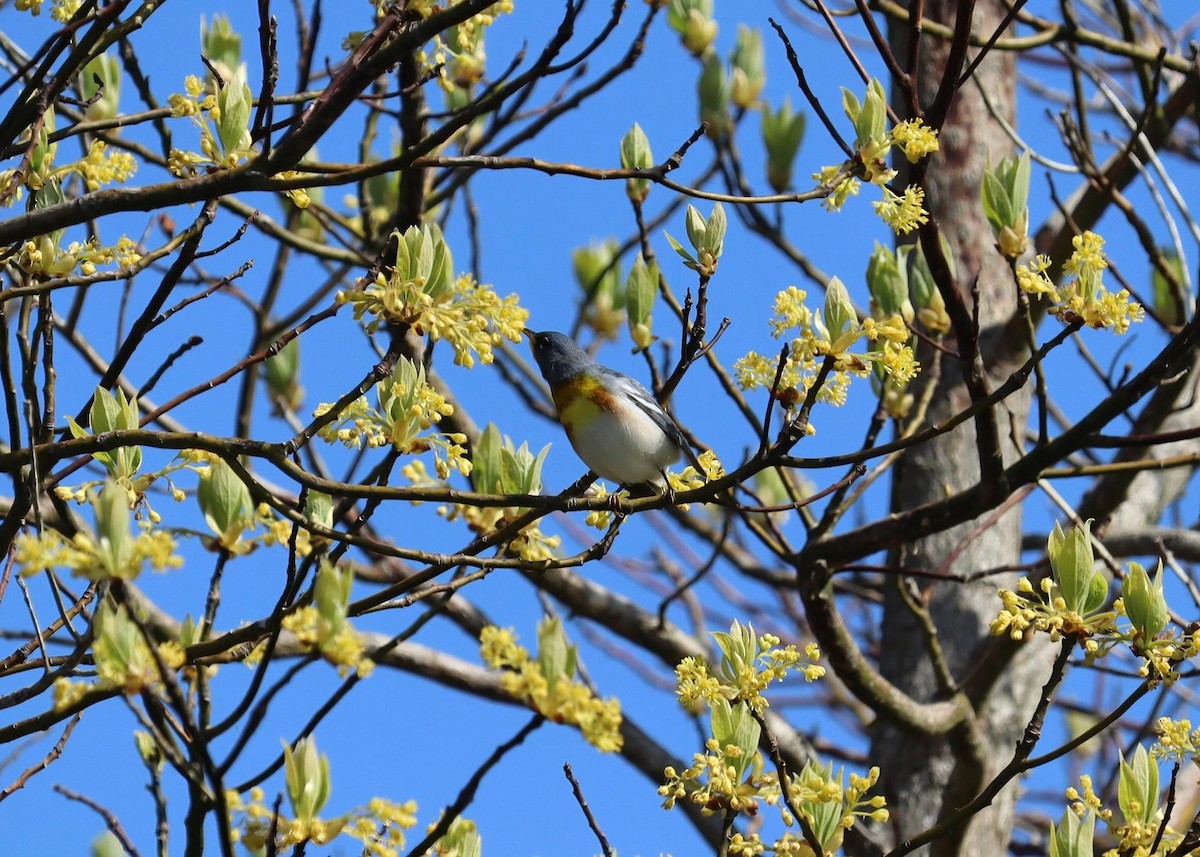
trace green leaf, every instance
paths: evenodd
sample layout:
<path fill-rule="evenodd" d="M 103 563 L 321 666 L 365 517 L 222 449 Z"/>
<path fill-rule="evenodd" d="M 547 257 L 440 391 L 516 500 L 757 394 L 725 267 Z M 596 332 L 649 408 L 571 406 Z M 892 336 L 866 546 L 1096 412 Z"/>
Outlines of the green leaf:
<path fill-rule="evenodd" d="M 223 546 L 228 547 L 237 540 L 246 525 L 251 503 L 248 489 L 226 462 L 222 460 L 211 463 L 209 475 L 200 479 L 197 494 L 198 501 L 209 527 L 221 540 Z"/>
<path fill-rule="evenodd" d="M 501 493 L 500 472 L 501 438 L 499 430 L 494 423 L 489 422 L 472 447 L 472 480 L 477 490 L 484 493 Z"/>
<path fill-rule="evenodd" d="M 1093 579 L 1096 574 L 1094 556 L 1090 538 L 1090 520 L 1065 533 L 1057 522 L 1049 538 L 1047 551 L 1051 562 L 1055 580 L 1068 609 L 1084 615 L 1092 598 Z"/>
<path fill-rule="evenodd" d="M 668 232 L 663 233 L 672 249 L 686 261 L 691 267 L 697 264 L 696 259 L 684 248 L 682 244 L 675 239 Z"/>
<path fill-rule="evenodd" d="M 765 107 L 762 114 L 761 125 L 764 145 L 768 156 L 767 173 L 769 182 L 776 193 L 783 193 L 791 184 L 793 165 L 804 136 L 806 121 L 804 114 L 793 112 L 790 99 L 785 98 L 777 111 L 772 112 L 769 106 Z"/>
<path fill-rule="evenodd" d="M 1154 305 L 1157 312 L 1169 325 L 1181 325 L 1186 321 L 1188 313 L 1186 302 L 1187 296 L 1183 286 L 1186 281 L 1182 260 L 1173 249 L 1163 249 L 1161 253 L 1166 269 L 1173 275 L 1174 283 L 1155 265 L 1151 265 L 1151 276 L 1153 285 Z"/>
<path fill-rule="evenodd" d="M 721 257 L 723 250 L 723 244 L 727 229 L 727 220 L 723 205 L 719 202 L 715 202 L 706 224 L 704 242 L 704 248 L 710 250 L 714 257 Z"/>
<path fill-rule="evenodd" d="M 1050 857 L 1092 857 L 1095 820 L 1094 812 L 1087 812 L 1084 819 L 1080 819 L 1073 810 L 1067 808 L 1058 827 L 1051 822 L 1050 833 Z"/>
<path fill-rule="evenodd" d="M 252 98 L 249 86 L 238 77 L 219 88 L 217 95 L 217 103 L 220 113 L 217 128 L 223 151 L 228 155 L 246 148 L 249 144 L 249 126 Z"/>
<path fill-rule="evenodd" d="M 1137 632 L 1145 640 L 1151 640 L 1163 631 L 1169 619 L 1169 614 L 1162 587 L 1162 563 L 1160 559 L 1154 578 L 1150 577 L 1142 565 L 1131 561 L 1122 583 L 1122 594 L 1126 614 Z"/>
<path fill-rule="evenodd" d="M 847 290 L 839 277 L 834 277 L 828 282 L 823 309 L 823 319 L 829 340 L 836 350 L 839 346 L 839 342 L 857 323 L 857 316 Z"/>
<path fill-rule="evenodd" d="M 658 276 L 657 261 L 652 261 L 648 266 L 639 252 L 627 277 L 625 302 L 630 325 L 648 323 L 658 295 Z"/>
<path fill-rule="evenodd" d="M 570 681 L 575 675 L 577 652 L 575 646 L 569 645 L 560 620 L 556 618 L 547 618 L 540 622 L 538 628 L 538 661 L 542 672 L 552 691 L 560 679 Z"/>
<path fill-rule="evenodd" d="M 857 97 L 849 88 L 841 87 L 843 109 L 846 115 L 850 120 L 852 124 L 857 125 L 858 118 L 862 110 L 862 106 Z"/>
<path fill-rule="evenodd" d="M 1158 810 L 1159 788 L 1159 772 L 1157 762 L 1151 758 L 1143 746 L 1138 744 L 1130 760 L 1126 761 L 1122 754 L 1120 761 L 1120 774 L 1118 786 L 1118 802 L 1125 820 L 1130 823 L 1150 824 L 1154 821 Z"/>
<path fill-rule="evenodd" d="M 700 117 L 701 121 L 708 123 L 708 137 L 715 139 L 721 137 L 729 131 L 731 123 L 729 113 L 730 89 L 723 61 L 713 52 L 706 58 L 697 87 Z"/>
<path fill-rule="evenodd" d="M 622 139 L 620 147 L 620 156 L 622 167 L 626 169 L 648 169 L 654 165 L 653 156 L 648 138 L 639 124 L 635 123 L 631 129 Z M 629 198 L 639 202 L 645 200 L 649 192 L 650 180 L 642 177 L 637 179 L 627 179 L 626 185 Z"/>

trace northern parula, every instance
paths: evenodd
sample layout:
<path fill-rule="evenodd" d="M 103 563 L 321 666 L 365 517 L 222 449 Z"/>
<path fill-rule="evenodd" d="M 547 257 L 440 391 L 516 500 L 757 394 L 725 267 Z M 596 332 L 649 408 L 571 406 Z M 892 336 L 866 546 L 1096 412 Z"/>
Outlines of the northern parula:
<path fill-rule="evenodd" d="M 592 471 L 602 478 L 627 487 L 645 484 L 665 486 L 665 468 L 685 455 L 702 475 L 704 470 L 677 425 L 642 384 L 595 361 L 569 337 L 561 333 L 527 331 L 541 373 L 549 385 L 558 416 L 576 453 Z"/>

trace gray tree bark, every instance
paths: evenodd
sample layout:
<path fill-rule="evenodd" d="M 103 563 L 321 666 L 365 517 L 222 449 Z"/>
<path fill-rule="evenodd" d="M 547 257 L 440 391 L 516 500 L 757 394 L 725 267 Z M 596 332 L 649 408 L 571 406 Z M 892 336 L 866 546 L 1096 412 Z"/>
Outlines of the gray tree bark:
<path fill-rule="evenodd" d="M 978 313 L 981 353 L 989 384 L 998 385 L 1028 356 L 1027 338 L 1016 323 L 1017 303 L 1012 274 L 996 249 L 980 201 L 981 176 L 990 158 L 993 162 L 1012 153 L 1012 143 L 987 106 L 1015 126 L 1016 95 L 1015 56 L 993 51 L 954 99 L 940 135 L 940 148 L 926 172 L 927 207 L 950 246 L 959 288 L 969 307 Z M 993 774 L 1008 762 L 1049 671 L 1050 653 L 1044 643 L 1025 646 L 977 714 L 992 740 L 982 747 L 952 736 L 930 738 L 905 733 L 881 719 L 874 732 L 871 750 L 891 810 L 896 843 L 931 826 L 972 798 Z M 966 679 L 990 640 L 988 626 L 998 609 L 997 586 L 1008 585 L 1003 578 L 992 577 L 972 583 L 890 580 L 884 607 L 880 667 L 885 677 L 920 702 L 946 698 Z M 957 576 L 1020 561 L 1022 517 L 1018 503 L 998 517 L 988 516 L 895 548 L 891 559 L 899 564 Z M 979 483 L 981 471 L 974 421 L 905 453 L 894 474 L 892 508 L 898 511 L 940 499 Z M 934 855 L 1003 855 L 1010 840 L 1017 786 L 1014 782 L 989 807 L 951 835 L 915 853 Z M 934 423 L 971 405 L 962 363 L 946 356 L 927 419 Z M 922 106 L 929 106 L 942 78 L 951 44 L 928 36 L 921 41 L 918 85 Z M 1006 464 L 1019 452 L 1013 437 L 1028 424 L 1030 395 L 1026 390 L 1004 401 L 995 414 Z M 972 31 L 987 37 L 1002 23 L 1004 4 L 987 0 L 976 3 Z M 924 16 L 953 26 L 961 4 L 956 0 L 932 0 L 924 4 Z M 891 35 L 893 49 L 902 62 L 908 54 L 908 26 L 897 22 Z M 938 635 L 929 641 L 913 608 L 914 599 L 926 607 Z M 977 277 L 978 308 L 969 293 Z M 927 366 L 933 355 L 927 348 L 921 360 Z"/>

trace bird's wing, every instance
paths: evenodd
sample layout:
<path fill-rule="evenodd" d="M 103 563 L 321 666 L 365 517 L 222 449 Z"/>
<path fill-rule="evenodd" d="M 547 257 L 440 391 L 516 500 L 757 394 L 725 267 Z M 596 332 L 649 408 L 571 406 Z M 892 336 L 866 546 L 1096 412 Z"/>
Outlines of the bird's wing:
<path fill-rule="evenodd" d="M 701 476 L 706 472 L 695 453 L 677 425 L 667 412 L 662 408 L 647 388 L 633 378 L 609 370 L 607 376 L 620 391 L 628 395 L 630 399 L 660 427 L 687 458 Z"/>

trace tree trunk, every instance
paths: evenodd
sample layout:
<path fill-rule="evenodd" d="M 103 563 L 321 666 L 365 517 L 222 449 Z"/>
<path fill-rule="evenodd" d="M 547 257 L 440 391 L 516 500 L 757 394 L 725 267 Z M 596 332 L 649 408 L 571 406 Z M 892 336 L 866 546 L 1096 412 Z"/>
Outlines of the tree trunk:
<path fill-rule="evenodd" d="M 1012 274 L 994 246 L 979 198 L 985 165 L 1012 153 L 1012 143 L 980 94 L 984 90 L 993 111 L 1015 125 L 1015 55 L 993 51 L 954 98 L 940 136 L 940 148 L 926 172 L 927 206 L 951 248 L 959 288 L 972 308 L 971 288 L 977 277 L 980 348 L 990 385 L 1003 381 L 1028 354 L 1027 338 L 1013 321 L 1018 308 Z M 1049 651 L 1043 644 L 1025 646 L 980 712 L 991 741 L 973 750 L 944 738 L 931 739 L 901 732 L 892 723 L 879 722 L 872 737 L 872 759 L 879 764 L 898 842 L 931 826 L 976 795 L 983 784 L 1008 761 L 1049 669 Z M 888 679 L 920 702 L 944 698 L 965 679 L 989 640 L 988 626 L 1000 606 L 995 592 L 1007 579 L 993 576 L 973 583 L 889 580 L 883 616 L 881 670 Z M 940 571 L 952 577 L 1019 561 L 1022 519 L 1019 503 L 997 518 L 990 515 L 897 548 L 891 560 L 898 565 Z M 974 421 L 967 421 L 958 429 L 906 452 L 894 475 L 892 509 L 898 511 L 943 498 L 980 482 L 980 466 Z M 1003 855 L 1008 849 L 1017 789 L 1014 783 L 966 826 L 917 853 L 939 855 Z M 970 406 L 962 363 L 946 355 L 926 422 L 935 423 Z M 925 37 L 920 46 L 919 89 L 922 106 L 929 106 L 940 82 L 951 44 L 943 39 Z M 996 417 L 1006 464 L 1018 451 L 1012 437 L 1027 426 L 1030 396 L 1027 389 L 998 405 Z M 1003 4 L 987 0 L 976 4 L 972 32 L 988 37 L 1003 20 Z M 927 0 L 924 16 L 954 26 L 959 0 Z M 927 641 L 913 609 L 914 598 L 927 608 L 938 634 L 934 642 Z M 908 24 L 894 24 L 891 45 L 901 61 L 908 56 Z M 947 668 L 940 676 L 930 652 L 938 648 Z M 921 360 L 927 367 L 934 356 L 927 348 Z"/>

